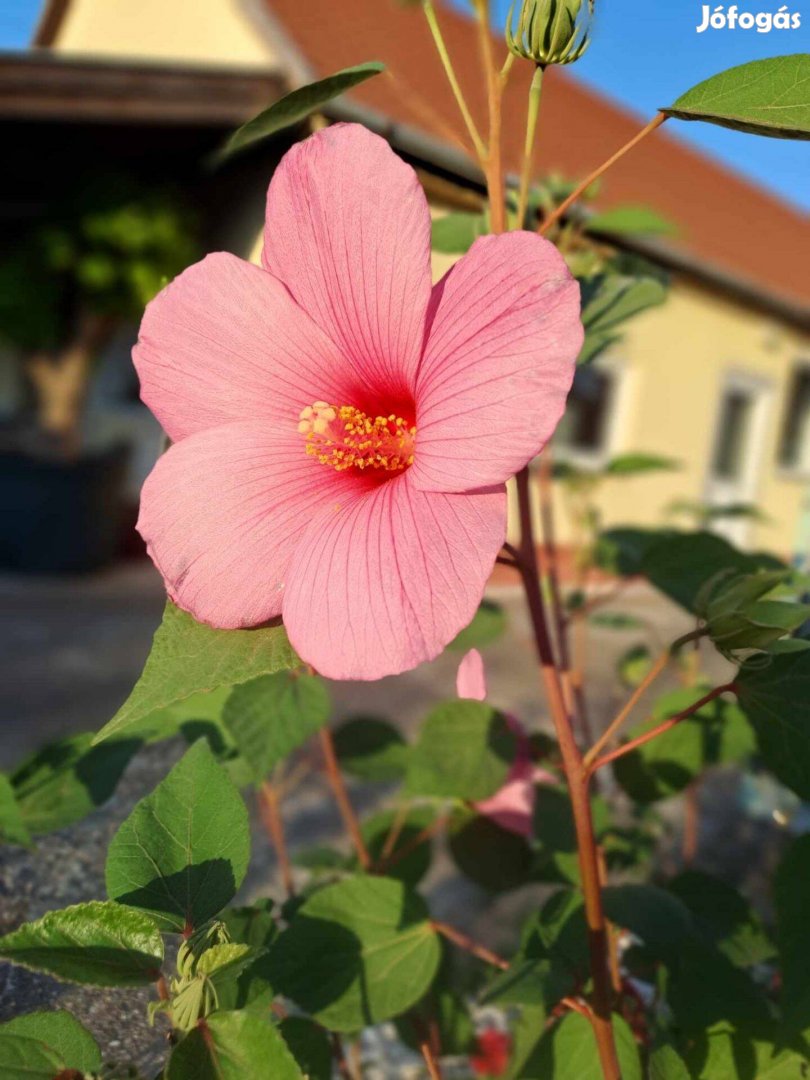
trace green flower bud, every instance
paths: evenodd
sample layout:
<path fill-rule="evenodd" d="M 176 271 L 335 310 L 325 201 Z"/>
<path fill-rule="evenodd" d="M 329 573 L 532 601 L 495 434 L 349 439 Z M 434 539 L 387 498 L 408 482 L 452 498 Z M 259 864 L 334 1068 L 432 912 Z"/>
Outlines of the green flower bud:
<path fill-rule="evenodd" d="M 572 64 L 583 55 L 590 42 L 589 33 L 596 0 L 522 0 L 517 23 L 513 24 L 515 4 L 510 8 L 505 32 L 507 46 L 514 55 L 532 61 L 539 66 Z"/>

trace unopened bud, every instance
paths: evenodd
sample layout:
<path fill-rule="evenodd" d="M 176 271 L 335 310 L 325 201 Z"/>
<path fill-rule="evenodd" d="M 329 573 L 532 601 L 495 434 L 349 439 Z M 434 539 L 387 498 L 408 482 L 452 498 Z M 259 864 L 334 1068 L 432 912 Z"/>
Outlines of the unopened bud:
<path fill-rule="evenodd" d="M 513 23 L 515 4 L 510 8 L 506 28 L 506 43 L 511 52 L 542 67 L 550 65 L 565 65 L 575 62 L 584 54 L 590 42 L 589 33 L 596 0 L 522 0 L 517 22 Z"/>

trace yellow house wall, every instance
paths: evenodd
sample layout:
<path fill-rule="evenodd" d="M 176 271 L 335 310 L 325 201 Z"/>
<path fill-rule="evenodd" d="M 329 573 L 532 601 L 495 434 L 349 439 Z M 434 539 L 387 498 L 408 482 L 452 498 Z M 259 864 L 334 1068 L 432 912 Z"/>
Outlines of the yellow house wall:
<path fill-rule="evenodd" d="M 176 60 L 209 64 L 269 64 L 277 60 L 268 41 L 257 31 L 240 0 L 72 0 L 53 47 L 57 50 L 113 57 L 146 58 L 155 61 Z"/>

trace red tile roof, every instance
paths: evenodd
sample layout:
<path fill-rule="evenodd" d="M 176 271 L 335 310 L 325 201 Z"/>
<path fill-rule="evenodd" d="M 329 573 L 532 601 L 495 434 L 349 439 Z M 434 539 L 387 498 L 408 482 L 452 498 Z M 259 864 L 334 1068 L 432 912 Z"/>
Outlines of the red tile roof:
<path fill-rule="evenodd" d="M 622 202 L 645 203 L 679 224 L 679 235 L 671 244 L 693 260 L 720 269 L 797 305 L 810 305 L 810 276 L 807 271 L 807 254 L 810 249 L 810 218 L 674 137 L 669 128 L 651 135 L 607 175 L 599 207 L 606 208 Z M 384 60 L 389 71 L 351 92 L 353 100 L 397 121 L 458 145 L 458 133 L 464 129 L 419 7 L 401 5 L 394 0 L 265 0 L 273 16 L 317 75 L 325 75 L 346 66 L 371 59 Z M 555 68 L 547 74 L 536 155 L 538 171 L 558 171 L 573 179 L 584 175 L 634 135 L 644 122 L 581 85 L 565 72 Z M 466 16 L 443 7 L 438 11 L 446 40 L 475 117 L 484 129 L 486 109 L 478 65 L 479 55 L 475 27 Z M 506 169 L 517 172 L 525 127 L 525 100 L 532 65 L 516 61 L 504 103 L 504 148 Z M 497 47 L 506 55 L 502 39 Z"/>

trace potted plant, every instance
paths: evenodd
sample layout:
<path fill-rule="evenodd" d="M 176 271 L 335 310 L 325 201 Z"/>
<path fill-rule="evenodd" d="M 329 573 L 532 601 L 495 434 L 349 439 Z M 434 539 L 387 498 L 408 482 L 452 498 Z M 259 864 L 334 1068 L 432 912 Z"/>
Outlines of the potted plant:
<path fill-rule="evenodd" d="M 125 177 L 111 176 L 83 183 L 78 193 L 47 209 L 34 226 L 29 224 L 10 237 L 0 254 L 0 346 L 11 355 L 20 382 L 19 407 L 0 430 L 0 567 L 35 572 L 87 571 L 108 562 L 115 555 L 121 531 L 124 486 L 129 448 L 120 443 L 99 448 L 88 444 L 85 416 L 89 385 L 114 331 L 136 315 L 163 284 L 196 257 L 194 220 L 173 192 L 145 186 Z"/>

